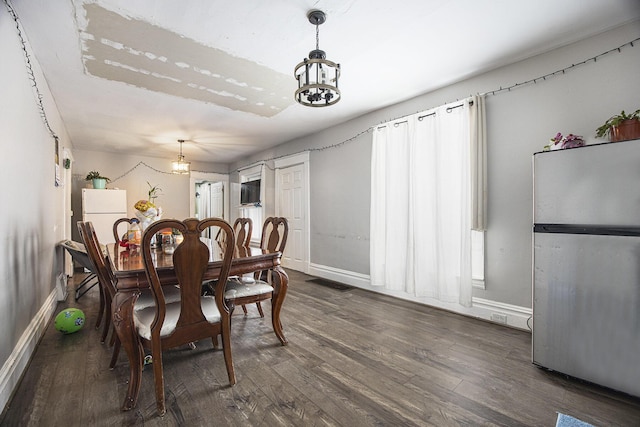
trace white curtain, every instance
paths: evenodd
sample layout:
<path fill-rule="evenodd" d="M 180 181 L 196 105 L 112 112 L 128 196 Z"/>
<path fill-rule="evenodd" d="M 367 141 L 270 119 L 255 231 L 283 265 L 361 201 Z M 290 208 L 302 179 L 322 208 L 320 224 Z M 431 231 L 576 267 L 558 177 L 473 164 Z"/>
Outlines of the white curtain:
<path fill-rule="evenodd" d="M 374 129 L 372 156 L 371 221 L 371 245 L 370 268 L 372 285 L 447 302 L 455 302 L 467 306 L 471 303 L 471 235 L 472 223 L 471 170 L 472 148 L 471 140 L 472 128 L 470 109 L 478 105 L 476 101 L 471 105 L 469 99 L 387 123 Z M 473 156 L 475 162 L 479 156 Z"/>

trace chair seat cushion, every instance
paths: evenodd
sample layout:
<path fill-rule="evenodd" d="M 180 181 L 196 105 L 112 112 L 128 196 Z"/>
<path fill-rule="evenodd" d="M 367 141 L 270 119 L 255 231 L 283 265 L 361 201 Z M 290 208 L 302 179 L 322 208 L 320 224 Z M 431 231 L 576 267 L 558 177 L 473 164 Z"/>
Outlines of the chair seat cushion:
<path fill-rule="evenodd" d="M 142 289 L 140 295 L 136 301 L 134 306 L 134 310 L 138 310 L 143 309 L 149 307 L 153 307 L 155 303 L 151 289 L 147 288 L 148 289 Z M 166 286 L 163 286 L 163 290 L 165 301 L 166 303 L 170 303 L 180 301 L 180 290 L 178 286 L 174 285 L 170 285 Z"/>
<path fill-rule="evenodd" d="M 227 281 L 225 293 L 225 299 L 230 300 L 239 298 L 271 293 L 273 292 L 274 288 L 266 282 L 259 280 L 249 279 L 251 280 L 244 280 L 241 278 L 233 279 Z"/>
<path fill-rule="evenodd" d="M 155 313 L 155 307 L 154 305 L 134 311 L 134 321 L 138 334 L 147 340 L 151 340 L 151 325 L 154 319 Z M 166 314 L 164 322 L 161 329 L 160 336 L 165 337 L 171 335 L 176 327 L 180 312 L 180 301 L 166 303 Z M 201 305 L 204 316 L 209 323 L 217 323 L 221 321 L 221 316 L 214 298 L 209 296 L 203 296 L 201 299 Z"/>

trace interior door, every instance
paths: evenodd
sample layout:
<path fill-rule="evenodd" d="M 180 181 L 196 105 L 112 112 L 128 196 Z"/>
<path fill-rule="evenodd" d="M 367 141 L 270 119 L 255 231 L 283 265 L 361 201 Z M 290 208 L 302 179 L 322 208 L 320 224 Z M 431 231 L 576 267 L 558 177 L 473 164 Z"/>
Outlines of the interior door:
<path fill-rule="evenodd" d="M 223 195 L 224 197 L 223 188 L 223 183 L 221 182 L 210 183 L 211 213 L 212 217 L 224 218 L 224 210 Z"/>
<path fill-rule="evenodd" d="M 306 240 L 305 225 L 307 220 L 306 209 L 306 188 L 304 168 L 304 164 L 298 164 L 286 168 L 278 169 L 277 177 L 278 181 L 278 194 L 277 215 L 287 218 L 289 226 L 289 230 L 287 242 L 283 256 L 282 262 L 284 267 L 300 271 L 305 271 L 305 254 Z"/>

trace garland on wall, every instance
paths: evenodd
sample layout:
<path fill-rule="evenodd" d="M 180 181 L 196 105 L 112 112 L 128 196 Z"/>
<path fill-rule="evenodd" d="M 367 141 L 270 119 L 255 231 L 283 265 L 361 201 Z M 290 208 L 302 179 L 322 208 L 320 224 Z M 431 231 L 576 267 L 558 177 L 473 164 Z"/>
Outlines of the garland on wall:
<path fill-rule="evenodd" d="M 591 62 L 596 63 L 598 59 L 616 52 L 621 53 L 624 48 L 635 47 L 635 43 L 640 43 L 640 37 L 623 44 L 615 48 L 606 51 L 592 57 L 566 67 L 544 75 L 525 81 L 521 82 L 505 87 L 500 86 L 499 88 L 482 93 L 478 93 L 478 96 L 496 95 L 505 92 L 509 92 L 513 89 L 517 89 L 530 84 L 536 84 L 541 81 L 545 81 L 554 77 L 563 75 L 577 67 L 587 64 Z M 356 139 L 363 134 L 372 132 L 374 128 L 385 123 L 391 122 L 405 118 L 411 115 L 421 113 L 418 110 L 417 112 L 387 120 L 376 125 L 368 128 L 360 132 L 354 136 L 338 143 L 315 149 L 304 150 L 294 153 L 262 160 L 267 161 L 302 153 L 303 152 L 321 151 L 326 149 L 339 147 Z M 454 101 L 447 102 L 441 105 L 446 105 L 451 103 L 461 101 L 457 99 Z"/>
<path fill-rule="evenodd" d="M 592 57 L 553 72 L 505 87 L 500 86 L 498 89 L 490 90 L 483 93 L 478 93 L 478 96 L 494 95 L 510 91 L 531 84 L 536 84 L 541 81 L 565 74 L 573 69 L 587 64 L 592 62 L 596 63 L 598 59 L 616 52 L 621 53 L 623 49 L 630 47 L 635 47 L 634 44 L 640 42 L 640 37 L 614 48 L 601 53 Z M 25 60 L 28 78 L 32 83 L 36 96 L 36 103 L 41 117 L 49 133 L 54 140 L 56 145 L 59 139 L 57 135 L 50 126 L 43 103 L 43 97 L 38 87 L 37 83 L 24 37 L 21 30 L 21 25 L 18 17 L 8 0 L 4 0 L 7 9 L 15 24 Z M 267 162 L 306 152 L 318 152 L 330 149 L 337 148 L 352 142 L 364 134 L 372 132 L 374 128 L 380 124 L 408 117 L 408 115 L 391 119 L 368 128 L 343 141 L 317 148 L 311 148 L 284 155 L 276 156 L 256 161 L 259 162 Z M 125 177 L 140 166 L 144 166 L 158 173 L 165 174 L 173 174 L 173 173 L 160 170 L 140 161 L 139 163 L 121 175 L 111 181 L 114 182 Z M 193 170 L 193 172 L 216 174 L 227 174 L 228 172 L 221 172 L 201 171 Z M 445 105 L 455 101 L 453 101 L 442 104 Z"/>
<path fill-rule="evenodd" d="M 615 52 L 621 53 L 622 49 L 628 47 L 634 47 L 634 43 L 638 43 L 640 39 L 639 37 L 616 48 L 614 48 L 595 56 L 572 65 L 548 74 L 503 88 L 502 86 L 499 89 L 488 91 L 480 95 L 495 95 L 505 91 L 511 91 L 511 89 L 515 89 L 532 83 L 535 84 L 540 80 L 545 81 L 549 78 L 559 75 L 563 75 L 567 72 L 575 68 L 586 64 L 590 62 L 597 62 L 598 59 Z"/>
<path fill-rule="evenodd" d="M 140 161 L 134 166 L 116 178 L 111 180 L 111 182 L 115 182 L 123 178 L 131 173 L 136 169 L 141 166 L 143 166 L 153 171 L 161 174 L 174 175 L 174 173 L 160 170 L 154 167 L 149 165 L 143 161 Z M 191 172 L 205 173 L 210 174 L 220 174 L 225 175 L 229 173 L 227 172 L 203 171 L 196 170 L 192 170 Z"/>
<path fill-rule="evenodd" d="M 15 24 L 16 29 L 20 44 L 20 48 L 22 49 L 28 78 L 32 83 L 32 87 L 35 93 L 37 106 L 40 115 L 48 132 L 54 140 L 56 146 L 59 138 L 52 128 L 48 120 L 46 112 L 43 103 L 43 96 L 39 89 L 33 68 L 31 58 L 27 48 L 27 44 L 25 40 L 17 14 L 8 0 L 3 0 L 8 11 Z"/>

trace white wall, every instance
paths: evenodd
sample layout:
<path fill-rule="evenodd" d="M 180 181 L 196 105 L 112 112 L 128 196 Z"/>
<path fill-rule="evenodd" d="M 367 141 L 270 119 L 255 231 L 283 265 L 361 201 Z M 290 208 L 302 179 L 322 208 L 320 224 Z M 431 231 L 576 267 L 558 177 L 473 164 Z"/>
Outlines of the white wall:
<path fill-rule="evenodd" d="M 54 141 L 43 124 L 27 72 L 23 52 L 14 23 L 4 4 L 0 8 L 0 80 L 3 84 L 0 99 L 0 123 L 3 160 L 0 170 L 0 192 L 2 196 L 0 211 L 0 375 L 0 408 L 4 408 L 52 314 L 56 307 L 55 276 L 61 269 L 60 263 L 61 257 L 56 251 L 55 243 L 65 238 L 64 188 L 54 186 Z M 61 158 L 63 148 L 69 145 L 69 140 L 38 64 L 27 45 L 49 123 L 60 139 L 59 151 Z"/>

